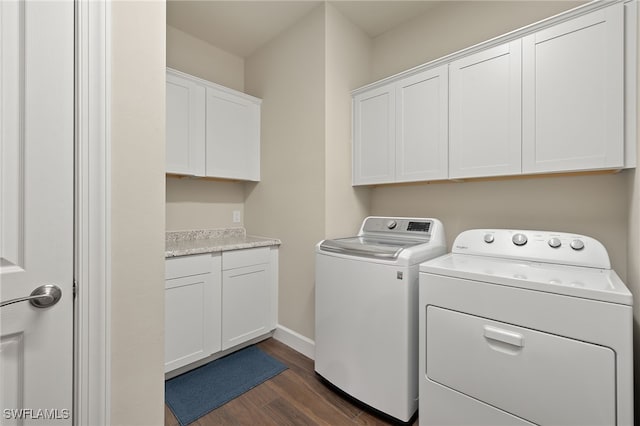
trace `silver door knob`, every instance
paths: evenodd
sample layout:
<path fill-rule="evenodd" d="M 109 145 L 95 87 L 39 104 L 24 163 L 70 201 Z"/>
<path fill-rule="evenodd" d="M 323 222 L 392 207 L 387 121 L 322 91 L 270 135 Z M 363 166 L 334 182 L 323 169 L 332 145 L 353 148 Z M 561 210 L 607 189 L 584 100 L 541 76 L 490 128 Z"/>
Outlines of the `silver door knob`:
<path fill-rule="evenodd" d="M 31 305 L 37 308 L 47 308 L 56 304 L 62 298 L 62 291 L 57 285 L 50 284 L 40 286 L 33 290 L 29 296 L 13 299 L 6 301 L 0 302 L 0 307 L 2 307 L 20 302 L 29 301 Z"/>

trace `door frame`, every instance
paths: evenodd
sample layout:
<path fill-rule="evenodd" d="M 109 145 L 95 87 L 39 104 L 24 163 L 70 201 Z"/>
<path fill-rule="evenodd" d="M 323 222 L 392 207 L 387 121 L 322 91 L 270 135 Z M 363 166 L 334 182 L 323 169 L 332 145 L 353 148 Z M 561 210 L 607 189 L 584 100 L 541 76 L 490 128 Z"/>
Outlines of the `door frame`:
<path fill-rule="evenodd" d="M 75 183 L 74 290 L 75 294 L 74 315 L 74 404 L 73 417 L 75 425 L 91 424 L 101 426 L 110 424 L 111 398 L 111 341 L 110 337 L 111 315 L 111 244 L 110 225 L 111 221 L 110 182 L 111 178 L 110 135 L 111 4 L 109 0 L 75 0 Z"/>

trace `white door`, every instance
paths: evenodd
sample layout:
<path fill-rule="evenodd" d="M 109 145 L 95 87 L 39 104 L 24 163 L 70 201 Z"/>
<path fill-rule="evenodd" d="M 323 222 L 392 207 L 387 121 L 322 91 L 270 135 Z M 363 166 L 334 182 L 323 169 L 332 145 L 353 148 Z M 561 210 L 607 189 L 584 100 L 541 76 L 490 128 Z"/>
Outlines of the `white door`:
<path fill-rule="evenodd" d="M 205 87 L 193 81 L 169 71 L 166 77 L 166 172 L 170 173 L 200 176 L 205 176 Z"/>
<path fill-rule="evenodd" d="M 222 349 L 224 350 L 264 334 L 270 330 L 270 305 L 271 290 L 269 284 L 269 264 L 261 264 L 223 271 L 222 276 Z"/>
<path fill-rule="evenodd" d="M 622 2 L 524 37 L 523 42 L 523 172 L 531 173 L 623 167 L 624 163 L 624 11 Z"/>
<path fill-rule="evenodd" d="M 447 179 L 448 175 L 448 65 L 443 65 L 432 69 L 426 70 L 410 77 L 403 79 L 398 83 L 396 91 L 397 101 L 396 112 L 397 116 L 396 125 L 396 182 L 426 180 Z"/>
<path fill-rule="evenodd" d="M 476 53 L 450 63 L 450 146 L 449 157 L 450 165 L 449 174 L 450 178 L 478 177 L 521 174 L 521 40 L 516 40 L 511 42 Z"/>
<path fill-rule="evenodd" d="M 60 288 L 62 297 L 55 305 L 45 308 L 34 307 L 27 301 L 0 307 L 0 423 L 4 425 L 71 424 L 73 365 L 73 269 L 74 81 L 74 3 L 69 1 L 51 2 L 21 1 L 0 2 L 1 72 L 0 143 L 1 147 L 0 216 L 0 298 L 3 302 L 27 296 L 40 285 L 52 284 Z M 48 302 L 51 298 L 39 298 L 39 302 Z"/>
<path fill-rule="evenodd" d="M 360 185 L 395 182 L 395 84 L 386 85 L 354 96 L 353 103 L 353 185 Z"/>
<path fill-rule="evenodd" d="M 206 175 L 213 177 L 259 181 L 260 177 L 260 105 L 245 98 L 207 86 L 206 91 Z"/>

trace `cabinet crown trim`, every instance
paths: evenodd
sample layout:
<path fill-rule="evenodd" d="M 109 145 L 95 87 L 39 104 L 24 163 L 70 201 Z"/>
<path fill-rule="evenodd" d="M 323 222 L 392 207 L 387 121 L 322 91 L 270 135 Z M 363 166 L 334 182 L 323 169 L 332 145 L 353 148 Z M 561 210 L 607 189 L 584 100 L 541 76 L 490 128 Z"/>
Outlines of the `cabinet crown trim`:
<path fill-rule="evenodd" d="M 262 103 L 262 99 L 228 87 L 203 79 L 181 71 L 168 67 L 167 66 L 166 72 L 191 80 L 196 83 L 197 83 L 206 87 L 210 87 L 220 91 L 239 96 L 251 102 L 258 104 L 258 105 Z"/>
<path fill-rule="evenodd" d="M 372 89 L 410 76 L 434 67 L 445 65 L 451 62 L 480 51 L 506 43 L 586 14 L 620 3 L 631 3 L 637 0 L 595 0 L 588 3 L 509 32 L 452 53 L 406 70 L 355 89 L 351 92 L 352 96 L 365 92 Z"/>

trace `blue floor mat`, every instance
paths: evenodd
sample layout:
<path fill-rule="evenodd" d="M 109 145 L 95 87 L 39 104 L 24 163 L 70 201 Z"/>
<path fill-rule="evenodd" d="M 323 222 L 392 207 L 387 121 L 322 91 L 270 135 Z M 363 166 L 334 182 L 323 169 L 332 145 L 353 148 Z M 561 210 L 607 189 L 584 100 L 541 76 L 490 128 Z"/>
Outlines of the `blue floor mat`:
<path fill-rule="evenodd" d="M 255 346 L 250 346 L 169 380 L 165 381 L 165 401 L 182 426 L 185 426 L 265 381 L 275 376 L 288 368 L 284 364 L 268 355 Z"/>

